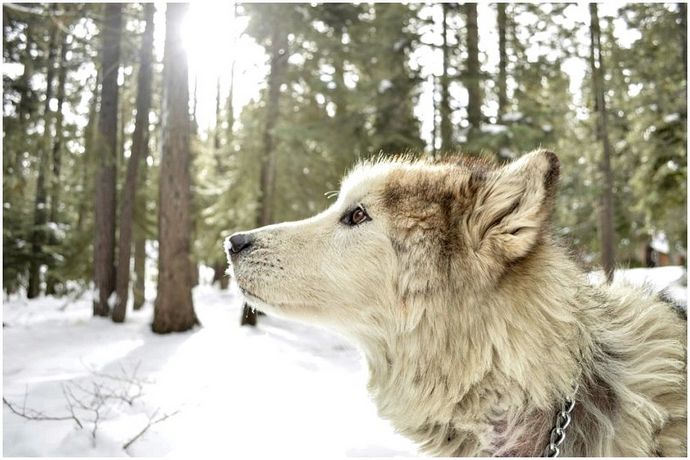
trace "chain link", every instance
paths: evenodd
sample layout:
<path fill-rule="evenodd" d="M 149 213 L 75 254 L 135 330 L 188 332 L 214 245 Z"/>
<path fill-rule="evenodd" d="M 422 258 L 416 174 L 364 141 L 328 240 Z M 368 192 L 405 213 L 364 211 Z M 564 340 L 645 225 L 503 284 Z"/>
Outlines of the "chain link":
<path fill-rule="evenodd" d="M 558 457 L 560 454 L 560 448 L 565 440 L 566 434 L 566 429 L 570 424 L 572 419 L 571 415 L 575 405 L 575 394 L 577 391 L 577 385 L 572 396 L 565 399 L 561 405 L 561 408 L 556 417 L 555 427 L 550 431 L 549 442 L 544 452 L 544 457 Z"/>

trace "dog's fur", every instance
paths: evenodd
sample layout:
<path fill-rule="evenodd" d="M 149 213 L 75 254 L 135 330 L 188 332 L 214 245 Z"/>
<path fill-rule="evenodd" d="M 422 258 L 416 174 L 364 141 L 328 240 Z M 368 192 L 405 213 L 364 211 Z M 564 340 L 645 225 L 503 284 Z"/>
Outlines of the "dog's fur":
<path fill-rule="evenodd" d="M 686 323 L 671 307 L 644 290 L 620 284 L 593 286 L 553 239 L 549 228 L 559 170 L 558 158 L 542 149 L 501 167 L 489 162 L 454 157 L 443 161 L 381 160 L 361 164 L 344 180 L 338 199 L 329 209 L 310 219 L 252 230 L 252 246 L 231 257 L 237 282 L 251 304 L 268 312 L 333 328 L 362 346 L 370 371 L 369 387 L 381 415 L 391 420 L 398 430 L 419 443 L 425 453 L 446 456 L 537 456 L 543 453 L 559 407 L 577 385 L 575 410 L 560 454 L 570 456 L 686 456 Z M 355 226 L 344 225 L 340 219 L 360 203 L 372 219 Z"/>

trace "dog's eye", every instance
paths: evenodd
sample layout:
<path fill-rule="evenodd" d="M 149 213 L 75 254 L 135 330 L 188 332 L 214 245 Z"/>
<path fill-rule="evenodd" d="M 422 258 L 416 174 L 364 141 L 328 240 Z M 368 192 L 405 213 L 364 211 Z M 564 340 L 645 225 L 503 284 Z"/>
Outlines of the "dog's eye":
<path fill-rule="evenodd" d="M 364 209 L 361 205 L 348 212 L 341 218 L 341 222 L 346 225 L 351 226 L 355 226 L 360 224 L 371 219 Z"/>

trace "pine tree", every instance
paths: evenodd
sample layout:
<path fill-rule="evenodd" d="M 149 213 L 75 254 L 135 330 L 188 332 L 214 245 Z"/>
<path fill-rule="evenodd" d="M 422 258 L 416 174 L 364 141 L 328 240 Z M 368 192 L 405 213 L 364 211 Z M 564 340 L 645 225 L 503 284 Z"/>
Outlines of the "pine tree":
<path fill-rule="evenodd" d="M 50 108 L 50 103 L 53 93 L 53 82 L 55 74 L 56 58 L 58 46 L 58 29 L 55 23 L 51 22 L 49 35 L 48 48 L 49 53 L 47 62 L 45 99 L 43 113 L 43 136 L 39 153 L 34 212 L 34 223 L 31 233 L 31 260 L 29 268 L 29 275 L 27 293 L 27 298 L 36 298 L 40 293 L 40 266 L 46 262 L 46 257 L 43 246 L 47 241 L 48 193 L 46 182 L 49 181 L 49 172 L 50 158 L 49 154 L 52 125 L 52 112 Z M 51 8 L 52 13 L 57 11 L 57 5 L 53 4 Z"/>
<path fill-rule="evenodd" d="M 166 5 L 166 32 L 164 62 L 165 70 L 165 89 L 163 115 L 165 120 L 160 174 L 159 197 L 159 263 L 158 290 L 154 308 L 153 331 L 157 333 L 178 332 L 188 330 L 198 323 L 192 300 L 190 268 L 190 235 L 191 231 L 190 212 L 190 134 L 188 74 L 187 60 L 180 33 L 182 22 L 188 9 L 188 4 L 171 4 Z"/>
<path fill-rule="evenodd" d="M 450 51 L 448 41 L 448 14 L 451 6 L 445 2 L 441 5 L 443 14 L 442 25 L 442 58 L 443 66 L 442 73 L 440 77 L 440 123 L 441 151 L 447 153 L 453 151 L 453 135 L 451 118 L 450 95 L 449 91 L 450 79 L 448 74 L 450 63 Z"/>
<path fill-rule="evenodd" d="M 137 103 L 136 118 L 131 153 L 128 163 L 126 180 L 122 192 L 122 200 L 120 218 L 119 247 L 117 272 L 116 293 L 116 302 L 112 315 L 113 322 L 121 322 L 125 319 L 129 290 L 130 261 L 132 242 L 133 220 L 139 165 L 146 158 L 148 149 L 149 114 L 151 106 L 151 92 L 154 26 L 153 20 L 154 14 L 154 6 L 150 2 L 143 6 L 146 26 L 141 43 L 137 87 Z"/>
<path fill-rule="evenodd" d="M 508 19 L 506 13 L 506 3 L 499 3 L 496 5 L 497 11 L 497 18 L 499 45 L 499 68 L 497 84 L 498 98 L 498 118 L 499 122 L 503 121 L 503 117 L 508 110 L 507 89 L 507 67 L 508 63 L 507 50 L 507 31 L 506 33 Z"/>
<path fill-rule="evenodd" d="M 595 99 L 594 107 L 597 114 L 597 140 L 602 142 L 603 152 L 600 164 L 600 170 L 603 181 L 603 186 L 601 200 L 600 234 L 602 241 L 602 262 L 607 280 L 612 282 L 615 265 L 615 236 L 613 224 L 613 177 L 611 169 L 611 160 L 612 150 L 609 138 L 607 114 L 605 97 L 603 61 L 601 51 L 600 31 L 597 5 L 593 3 L 589 5 L 590 17 L 590 62 L 593 92 Z"/>
<path fill-rule="evenodd" d="M 57 230 L 60 222 L 59 212 L 60 202 L 60 183 L 62 164 L 62 156 L 64 132 L 63 120 L 64 122 L 63 107 L 65 96 L 65 90 L 68 66 L 67 53 L 70 43 L 70 35 L 66 33 L 62 33 L 63 38 L 60 48 L 60 55 L 58 68 L 57 95 L 57 105 L 55 119 L 55 135 L 52 148 L 52 171 L 50 189 L 50 211 L 49 220 Z M 55 275 L 55 269 L 54 264 L 50 264 L 46 276 L 46 293 L 50 295 L 56 294 L 56 284 L 58 281 Z M 49 242 L 51 246 L 56 247 L 59 243 L 55 229 L 50 234 Z"/>
<path fill-rule="evenodd" d="M 95 193 L 94 281 L 97 292 L 93 305 L 93 314 L 99 316 L 108 316 L 110 312 L 109 298 L 115 289 L 115 267 L 114 262 L 115 248 L 117 138 L 118 108 L 118 88 L 117 79 L 120 57 L 120 44 L 122 21 L 122 4 L 112 3 L 105 6 L 104 28 L 102 36 L 101 75 L 102 79 L 97 141 L 98 151 L 98 169 L 96 174 Z"/>
<path fill-rule="evenodd" d="M 473 146 L 474 140 L 477 136 L 481 127 L 482 117 L 481 73 L 479 59 L 477 13 L 477 3 L 467 3 L 463 5 L 466 23 L 467 37 L 467 54 L 466 67 L 463 78 L 463 82 L 467 90 L 468 96 L 467 117 L 470 127 L 468 133 L 468 145 Z M 469 147 L 473 150 L 477 149 Z"/>

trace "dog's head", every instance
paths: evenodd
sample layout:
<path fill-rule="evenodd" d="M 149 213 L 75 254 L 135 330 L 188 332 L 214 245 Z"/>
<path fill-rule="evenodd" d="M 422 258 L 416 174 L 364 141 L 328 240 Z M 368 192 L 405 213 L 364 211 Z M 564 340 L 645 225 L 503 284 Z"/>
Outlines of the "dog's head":
<path fill-rule="evenodd" d="M 540 149 L 504 166 L 469 158 L 449 158 L 439 162 L 388 160 L 360 164 L 345 178 L 336 202 L 322 213 L 305 220 L 268 226 L 229 237 L 224 243 L 238 283 L 250 304 L 260 309 L 281 315 L 328 325 L 356 334 L 393 326 L 397 330 L 406 330 L 414 326 L 424 312 L 425 301 L 442 292 L 478 294 L 493 287 L 504 273 L 528 255 L 544 236 L 552 209 L 559 170 L 558 158 L 552 153 Z"/>

